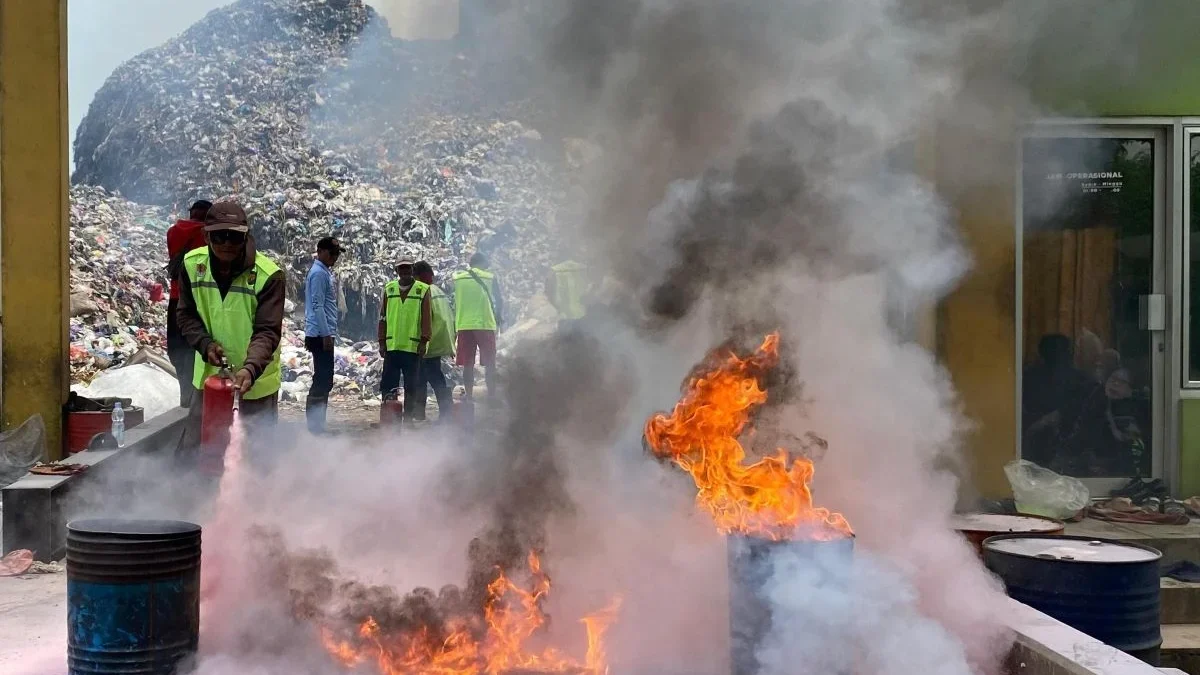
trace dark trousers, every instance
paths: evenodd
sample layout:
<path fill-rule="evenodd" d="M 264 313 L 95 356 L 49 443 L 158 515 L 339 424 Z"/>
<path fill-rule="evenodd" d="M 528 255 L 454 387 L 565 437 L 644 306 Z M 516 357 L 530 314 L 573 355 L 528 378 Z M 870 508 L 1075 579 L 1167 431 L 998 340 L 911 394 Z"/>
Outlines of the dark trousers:
<path fill-rule="evenodd" d="M 449 420 L 453 404 L 452 393 L 442 369 L 441 357 L 430 357 L 423 360 L 421 368 L 422 383 L 420 399 L 423 403 L 426 399 L 427 395 L 426 385 L 432 388 L 438 404 L 439 414 L 439 422 L 444 419 Z"/>
<path fill-rule="evenodd" d="M 332 390 L 334 374 L 335 355 L 333 351 L 324 350 L 323 338 L 305 337 L 305 347 L 313 356 L 314 373 L 308 396 L 312 398 L 327 398 Z"/>
<path fill-rule="evenodd" d="M 305 405 L 307 428 L 314 434 L 325 432 L 328 400 L 333 384 L 335 356 L 334 351 L 325 349 L 324 339 L 319 337 L 305 337 L 305 347 L 313 356 L 314 373 Z"/>
<path fill-rule="evenodd" d="M 168 357 L 175 369 L 180 391 L 180 407 L 188 408 L 198 395 L 193 383 L 194 366 L 196 353 L 185 341 L 179 329 L 176 318 L 177 300 L 173 299 L 168 303 L 167 324 L 167 343 Z"/>
<path fill-rule="evenodd" d="M 404 416 L 409 419 L 416 417 L 418 407 L 423 411 L 424 405 L 424 399 L 419 372 L 422 360 L 416 353 L 389 350 L 386 354 L 381 384 L 381 391 L 385 397 L 399 386 L 402 378 L 404 393 Z"/>

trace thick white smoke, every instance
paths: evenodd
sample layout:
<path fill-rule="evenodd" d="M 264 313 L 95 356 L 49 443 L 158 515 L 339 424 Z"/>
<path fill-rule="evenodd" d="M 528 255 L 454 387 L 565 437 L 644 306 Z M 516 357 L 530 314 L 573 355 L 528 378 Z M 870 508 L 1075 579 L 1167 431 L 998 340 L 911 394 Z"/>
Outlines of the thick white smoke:
<path fill-rule="evenodd" d="M 961 128 L 966 115 L 980 135 L 1004 133 L 1026 98 L 998 65 L 979 66 L 991 51 L 1004 63 L 1019 50 L 1008 38 L 1013 14 L 999 2 L 980 12 L 939 2 L 784 0 L 749 4 L 720 0 L 620 2 L 603 11 L 587 1 L 574 3 L 559 26 L 567 32 L 551 45 L 566 71 L 566 88 L 591 106 L 608 149 L 590 191 L 592 217 L 579 230 L 605 253 L 615 275 L 629 282 L 659 334 L 706 334 L 713 344 L 734 335 L 782 329 L 788 367 L 804 385 L 802 395 L 760 418 L 787 438 L 813 431 L 830 443 L 818 463 L 817 502 L 844 512 L 856 529 L 861 559 L 842 584 L 823 588 L 794 564 L 782 563 L 770 596 L 777 609 L 776 634 L 760 656 L 770 673 L 881 672 L 893 674 L 994 672 L 1009 643 L 999 610 L 1002 591 L 948 523 L 961 487 L 963 420 L 947 375 L 927 351 L 908 340 L 888 319 L 916 307 L 930 310 L 970 267 L 948 207 L 905 152 L 945 124 Z M 966 180 L 995 176 L 998 170 L 987 157 L 976 157 Z M 862 659 L 846 672 L 830 667 L 855 648 Z M 663 368 L 640 372 L 647 389 L 669 374 Z"/>
<path fill-rule="evenodd" d="M 833 555 L 801 555 L 785 552 L 774 557 L 774 576 L 764 590 L 771 600 L 775 629 L 764 638 L 759 654 L 762 675 L 793 675 L 800 673 L 925 673 L 929 675 L 967 675 L 972 672 L 961 641 L 941 624 L 919 611 L 920 599 L 904 571 L 868 553 L 858 553 L 850 566 Z"/>
<path fill-rule="evenodd" d="M 257 439 L 281 464 L 254 477 L 242 520 L 279 530 L 289 551 L 326 547 L 345 576 L 406 591 L 462 582 L 469 572 L 466 543 L 504 513 L 544 539 L 554 586 L 550 602 L 552 640 L 578 654 L 581 630 L 572 620 L 618 594 L 626 600 L 610 638 L 613 672 L 725 675 L 729 651 L 724 541 L 692 504 L 693 488 L 680 474 L 643 456 L 639 437 L 647 414 L 674 404 L 681 379 L 708 349 L 732 336 L 755 341 L 767 330 L 782 330 L 786 369 L 804 388 L 779 387 L 759 422 L 761 434 L 800 437 L 811 430 L 829 442 L 817 465 L 816 501 L 845 513 L 857 533 L 855 564 L 845 569 L 784 557 L 765 591 L 777 621 L 759 653 L 764 675 L 846 672 L 913 675 L 994 673 L 1008 644 L 999 617 L 999 589 L 947 522 L 961 487 L 963 419 L 945 371 L 887 319 L 934 303 L 952 288 L 971 263 L 955 232 L 952 213 L 905 153 L 941 124 L 969 140 L 990 138 L 1025 102 L 1002 68 L 980 68 L 993 53 L 1006 63 L 1020 49 L 1022 30 L 1004 4 L 889 0 L 570 0 L 545 6 L 526 36 L 478 34 L 477 40 L 533 50 L 546 75 L 542 102 L 560 112 L 558 135 L 589 138 L 605 151 L 577 190 L 579 218 L 559 225 L 592 252 L 589 262 L 611 277 L 601 298 L 608 306 L 590 337 L 530 345 L 507 364 L 508 407 L 503 432 L 471 441 L 445 434 L 317 443 L 302 435 Z M 322 653 L 313 627 L 290 616 L 288 598 L 307 577 L 281 557 L 255 557 L 258 534 L 206 531 L 247 558 L 220 571 L 222 582 L 198 674 L 343 673 Z M 1012 167 L 965 150 L 954 155 L 956 176 L 970 184 Z M 171 489 L 142 499 L 136 513 L 167 512 L 182 489 L 174 476 Z"/>

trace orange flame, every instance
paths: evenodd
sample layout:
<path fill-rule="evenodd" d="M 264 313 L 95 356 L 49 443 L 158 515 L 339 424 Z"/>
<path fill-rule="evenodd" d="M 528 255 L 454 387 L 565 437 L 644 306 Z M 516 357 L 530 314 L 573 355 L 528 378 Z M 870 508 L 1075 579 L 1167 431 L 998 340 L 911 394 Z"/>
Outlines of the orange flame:
<path fill-rule="evenodd" d="M 620 601 L 615 599 L 608 607 L 583 618 L 588 646 L 585 661 L 581 663 L 553 647 L 533 648 L 527 644 L 547 623 L 541 605 L 550 590 L 550 580 L 543 570 L 538 556 L 531 551 L 528 560 L 530 580 L 528 587 L 520 586 L 500 569 L 489 587 L 483 617 L 486 628 L 482 639 L 477 639 L 465 617 L 452 625 L 448 636 L 439 641 L 427 628 L 413 633 L 385 635 L 372 617 L 359 626 L 354 636 L 343 639 L 327 628 L 320 630 L 323 646 L 336 662 L 348 669 L 373 661 L 381 675 L 502 675 L 513 671 L 581 675 L 608 675 L 603 636 L 616 617 Z"/>
<path fill-rule="evenodd" d="M 778 540 L 798 538 L 835 539 L 853 534 L 844 516 L 814 505 L 809 487 L 815 468 L 807 458 L 790 459 L 787 451 L 780 447 L 775 454 L 746 465 L 746 453 L 738 438 L 745 429 L 753 411 L 767 400 L 767 393 L 760 387 L 759 378 L 779 363 L 779 333 L 770 333 L 755 352 L 744 359 L 733 353 L 715 352 L 712 365 L 688 380 L 684 394 L 670 415 L 656 414 L 646 423 L 645 438 L 656 456 L 671 459 L 692 476 L 698 489 L 697 503 L 711 515 L 721 533 L 738 533 Z"/>

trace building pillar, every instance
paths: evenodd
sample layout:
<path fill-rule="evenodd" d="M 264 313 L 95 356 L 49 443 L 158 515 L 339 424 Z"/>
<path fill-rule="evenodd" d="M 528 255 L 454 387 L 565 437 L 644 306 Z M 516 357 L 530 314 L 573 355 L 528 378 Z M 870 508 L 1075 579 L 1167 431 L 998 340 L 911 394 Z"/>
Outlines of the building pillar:
<path fill-rule="evenodd" d="M 67 0 L 0 1 L 0 228 L 0 414 L 5 430 L 19 424 L 39 413 L 45 422 L 50 459 L 63 456 L 63 408 L 69 387 L 68 130 L 67 85 Z"/>

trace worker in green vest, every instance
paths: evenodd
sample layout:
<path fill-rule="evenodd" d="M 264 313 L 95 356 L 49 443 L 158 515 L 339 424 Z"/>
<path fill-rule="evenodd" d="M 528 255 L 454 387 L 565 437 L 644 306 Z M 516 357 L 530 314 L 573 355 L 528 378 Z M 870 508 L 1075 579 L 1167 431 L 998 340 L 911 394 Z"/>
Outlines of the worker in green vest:
<path fill-rule="evenodd" d="M 551 271 L 545 283 L 545 294 L 558 312 L 560 329 L 572 327 L 585 317 L 591 289 L 587 266 L 573 260 L 568 260 L 551 267 Z"/>
<path fill-rule="evenodd" d="M 381 351 L 385 356 L 381 385 L 383 396 L 391 396 L 403 380 L 405 420 L 415 420 L 423 417 L 425 397 L 421 387 L 420 368 L 431 338 L 432 330 L 432 309 L 428 286 L 414 277 L 414 260 L 405 256 L 395 267 L 398 279 L 386 283 L 377 335 Z"/>
<path fill-rule="evenodd" d="M 496 335 L 503 326 L 502 310 L 503 306 L 500 284 L 495 275 L 488 269 L 489 261 L 483 253 L 477 252 L 470 258 L 470 266 L 467 270 L 456 272 L 452 278 L 455 313 L 455 328 L 457 335 L 456 364 L 463 367 L 464 392 L 468 398 L 473 398 L 475 354 L 478 349 L 480 364 L 484 367 L 489 396 L 496 394 L 495 379 Z"/>
<path fill-rule="evenodd" d="M 425 402 L 427 395 L 426 385 L 432 388 L 438 404 L 439 416 L 438 423 L 448 422 L 453 402 L 452 393 L 442 368 L 442 358 L 454 356 L 455 326 L 449 298 L 435 283 L 433 268 L 427 261 L 421 260 L 414 264 L 414 274 L 418 280 L 428 285 L 431 303 L 432 323 L 432 330 L 430 342 L 421 366 L 422 390 L 421 400 Z M 417 419 L 423 419 L 423 408 Z"/>
<path fill-rule="evenodd" d="M 272 424 L 277 418 L 277 403 L 280 386 L 280 348 L 285 299 L 285 283 L 283 271 L 266 256 L 257 252 L 244 210 L 235 202 L 222 202 L 211 207 L 206 217 L 204 229 L 207 245 L 184 254 L 180 279 L 180 294 L 176 317 L 182 337 L 196 353 L 193 386 L 202 393 L 206 377 L 219 373 L 223 365 L 228 364 L 236 389 L 241 395 L 240 416 L 249 422 Z M 203 404 L 189 407 L 189 426 L 195 428 L 185 434 L 184 448 L 193 440 L 198 448 L 199 428 Z"/>

